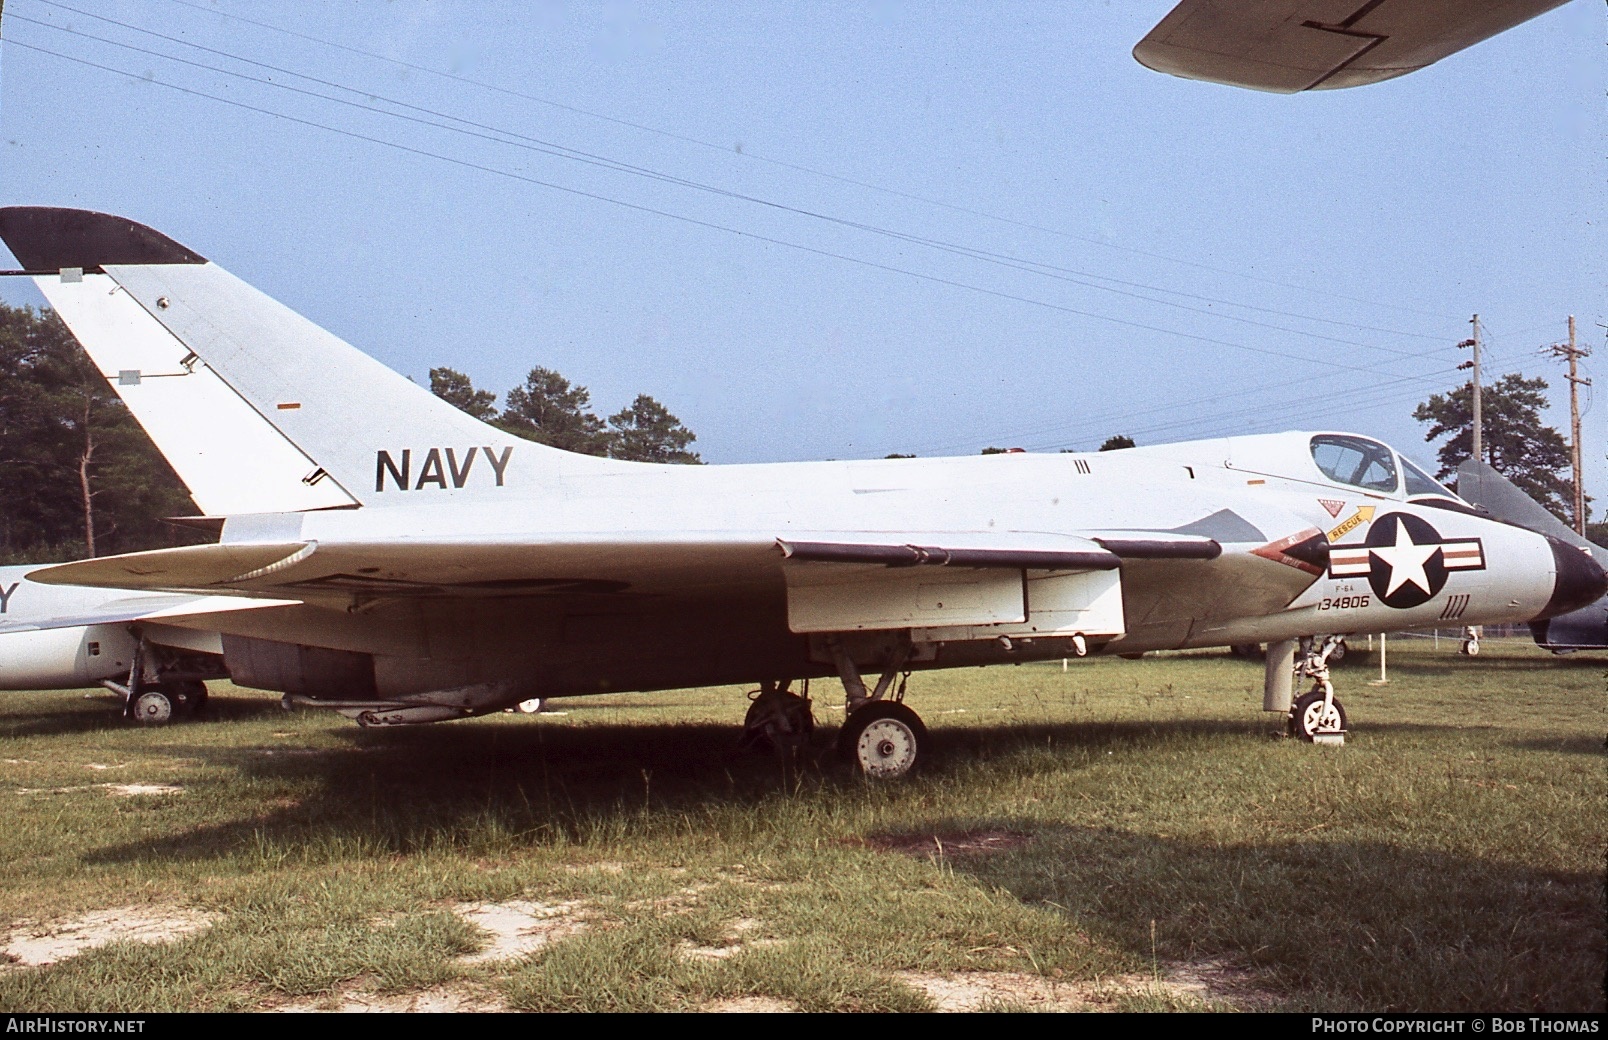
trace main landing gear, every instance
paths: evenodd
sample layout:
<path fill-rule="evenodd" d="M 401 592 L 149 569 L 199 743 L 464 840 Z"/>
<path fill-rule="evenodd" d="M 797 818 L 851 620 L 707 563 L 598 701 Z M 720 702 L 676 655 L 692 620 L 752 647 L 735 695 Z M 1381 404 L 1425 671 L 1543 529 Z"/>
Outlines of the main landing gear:
<path fill-rule="evenodd" d="M 1464 656 L 1478 656 L 1480 649 L 1479 641 L 1482 630 L 1481 626 L 1464 626 L 1460 651 Z"/>
<path fill-rule="evenodd" d="M 869 688 L 846 649 L 834 639 L 827 644 L 846 691 L 846 718 L 836 738 L 836 750 L 841 757 L 870 779 L 887 780 L 903 777 L 916 768 L 926 751 L 928 734 L 919 716 L 903 703 L 909 673 L 905 668 L 914 652 L 908 642 L 893 648 L 874 687 Z M 739 747 L 744 750 L 771 752 L 784 759 L 794 758 L 812 743 L 815 724 L 806 679 L 794 693 L 791 681 L 767 681 L 751 694 Z"/>
<path fill-rule="evenodd" d="M 1346 727 L 1346 716 L 1342 704 L 1335 696 L 1329 676 L 1329 666 L 1337 649 L 1345 645 L 1341 636 L 1330 635 L 1309 643 L 1305 642 L 1297 674 L 1303 678 L 1312 678 L 1313 684 L 1311 690 L 1294 701 L 1288 717 L 1288 733 L 1309 742 L 1327 744 L 1343 744 Z"/>
<path fill-rule="evenodd" d="M 746 714 L 740 746 L 745 750 L 766 751 L 785 758 L 793 757 L 810 743 L 814 730 L 814 721 L 807 680 L 802 683 L 802 694 L 791 692 L 791 680 L 763 682 L 759 690 L 750 693 L 751 704 Z"/>
<path fill-rule="evenodd" d="M 162 726 L 180 718 L 201 716 L 207 703 L 207 686 L 195 673 L 187 674 L 180 670 L 193 663 L 171 655 L 155 654 L 143 640 L 137 648 L 126 684 L 104 679 L 102 685 L 123 699 L 123 716 L 130 721 L 145 726 Z M 148 666 L 153 664 L 155 676 L 147 677 Z"/>
<path fill-rule="evenodd" d="M 833 639 L 828 646 L 845 689 L 847 717 L 837 739 L 838 753 L 869 778 L 883 780 L 904 777 L 918 766 L 926 749 L 928 734 L 919 716 L 903 703 L 909 672 L 905 669 L 913 649 L 907 641 L 892 651 L 874 688 L 868 690 L 860 672 L 841 643 Z"/>

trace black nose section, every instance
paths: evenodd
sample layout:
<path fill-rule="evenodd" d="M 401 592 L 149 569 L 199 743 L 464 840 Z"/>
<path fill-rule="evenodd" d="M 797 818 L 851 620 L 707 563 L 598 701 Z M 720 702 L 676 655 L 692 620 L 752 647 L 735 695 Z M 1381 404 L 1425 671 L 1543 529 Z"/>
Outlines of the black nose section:
<path fill-rule="evenodd" d="M 1590 604 L 1608 592 L 1608 575 L 1590 554 L 1556 538 L 1548 537 L 1555 561 L 1556 572 L 1554 592 L 1545 607 L 1536 620 L 1550 618 L 1568 613 Z"/>

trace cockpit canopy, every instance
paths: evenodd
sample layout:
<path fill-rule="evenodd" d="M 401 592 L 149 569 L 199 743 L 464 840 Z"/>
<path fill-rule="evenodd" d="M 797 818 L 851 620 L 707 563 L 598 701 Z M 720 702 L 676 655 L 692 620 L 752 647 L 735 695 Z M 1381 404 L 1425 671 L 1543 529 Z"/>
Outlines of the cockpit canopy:
<path fill-rule="evenodd" d="M 1384 494 L 1394 494 L 1398 489 L 1398 456 L 1388 445 L 1359 436 L 1342 434 L 1317 434 L 1310 439 L 1310 449 L 1313 460 L 1323 475 L 1334 482 Z M 1407 497 L 1436 496 L 1457 500 L 1455 495 L 1406 458 L 1400 456 L 1400 471 Z"/>

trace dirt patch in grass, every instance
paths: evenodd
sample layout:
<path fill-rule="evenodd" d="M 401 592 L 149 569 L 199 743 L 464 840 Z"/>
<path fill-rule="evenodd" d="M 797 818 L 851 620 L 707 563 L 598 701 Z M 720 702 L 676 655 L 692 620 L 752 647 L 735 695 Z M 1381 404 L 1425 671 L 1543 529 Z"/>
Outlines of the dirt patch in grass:
<path fill-rule="evenodd" d="M 1029 974 L 1005 972 L 967 972 L 943 975 L 903 971 L 895 976 L 901 981 L 926 994 L 939 1012 L 974 1011 L 992 1004 L 1030 1007 L 1035 1009 L 1070 1011 L 1087 1009 L 1091 1003 L 1086 987 Z"/>
<path fill-rule="evenodd" d="M 578 934 L 592 925 L 584 903 L 577 901 L 551 904 L 525 900 L 514 900 L 505 902 L 459 904 L 453 908 L 454 913 L 489 933 L 491 937 L 489 945 L 479 952 L 460 958 L 461 963 L 479 963 L 517 959 L 541 949 L 550 942 Z"/>
<path fill-rule="evenodd" d="M 185 790 L 182 786 L 173 784 L 122 784 L 101 783 L 95 784 L 32 789 L 33 788 L 20 788 L 15 792 L 20 795 L 45 795 L 66 794 L 103 789 L 109 795 L 115 797 L 129 797 L 183 794 Z"/>
<path fill-rule="evenodd" d="M 1034 840 L 1031 834 L 994 827 L 990 829 L 928 833 L 877 834 L 858 839 L 849 839 L 848 843 L 913 856 L 929 858 L 960 858 L 986 855 L 1023 847 Z"/>
<path fill-rule="evenodd" d="M 718 1001 L 702 1006 L 699 1010 L 708 1013 L 790 1013 L 796 1010 L 793 1006 L 774 998 L 757 996 L 747 996 Z"/>
<path fill-rule="evenodd" d="M 131 907 L 93 911 L 73 919 L 44 922 L 21 921 L 12 927 L 0 947 L 0 970 L 7 965 L 24 967 L 49 965 L 91 949 L 117 941 L 156 943 L 168 942 L 210 926 L 211 918 L 197 911 L 181 907 Z"/>
<path fill-rule="evenodd" d="M 1149 992 L 1207 1002 L 1225 1002 L 1244 1009 L 1264 1008 L 1276 1005 L 1278 997 L 1259 984 L 1252 973 L 1215 959 L 1166 965 L 1159 980 L 1151 976 L 1136 974 L 1115 977 L 1106 983 L 1119 995 Z"/>
<path fill-rule="evenodd" d="M 603 861 L 601 862 L 565 865 L 564 869 L 568 874 L 581 875 L 591 873 L 598 873 L 617 876 L 625 873 L 626 863 L 615 861 Z"/>
<path fill-rule="evenodd" d="M 1113 977 L 1100 981 L 1064 980 L 1017 972 L 963 972 L 948 974 L 901 972 L 895 977 L 926 994 L 940 1012 L 967 1012 L 992 1007 L 1074 1012 L 1116 1009 L 1126 997 L 1149 996 L 1207 1004 L 1220 1003 L 1246 1009 L 1270 1006 L 1276 1001 L 1272 995 L 1256 987 L 1250 975 L 1215 960 L 1169 966 L 1158 977 L 1136 974 Z"/>
<path fill-rule="evenodd" d="M 760 928 L 761 922 L 751 918 L 739 918 L 728 923 L 715 945 L 701 946 L 686 940 L 677 946 L 677 955 L 686 960 L 722 960 L 730 958 L 750 947 L 776 946 L 782 941 L 772 938 L 745 940 L 745 936 Z"/>
<path fill-rule="evenodd" d="M 639 912 L 643 910 L 651 910 L 666 914 L 687 913 L 698 905 L 704 893 L 717 887 L 714 882 L 695 882 L 679 889 L 671 894 L 650 899 L 635 900 L 622 904 L 622 909 L 631 912 Z"/>
<path fill-rule="evenodd" d="M 297 1002 L 269 1007 L 270 1011 L 301 1013 L 316 1012 L 335 1013 L 483 1013 L 508 1011 L 507 1006 L 491 992 L 462 985 L 436 987 L 414 993 L 382 993 L 343 991 L 314 1002 Z"/>

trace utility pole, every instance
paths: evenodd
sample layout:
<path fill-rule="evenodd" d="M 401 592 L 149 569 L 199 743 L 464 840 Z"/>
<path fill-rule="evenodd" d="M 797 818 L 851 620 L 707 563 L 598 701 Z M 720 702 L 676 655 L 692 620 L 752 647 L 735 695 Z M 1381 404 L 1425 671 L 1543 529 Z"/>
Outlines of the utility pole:
<path fill-rule="evenodd" d="M 1472 446 L 1471 457 L 1484 462 L 1482 436 L 1480 327 L 1477 313 L 1471 319 L 1472 337 L 1459 343 L 1458 347 L 1472 347 L 1472 360 L 1458 365 L 1459 369 L 1472 369 L 1471 389 L 1472 407 Z"/>
<path fill-rule="evenodd" d="M 1575 529 L 1584 536 L 1586 519 L 1584 501 L 1581 450 L 1581 429 L 1578 399 L 1578 389 L 1581 385 L 1590 386 L 1591 380 L 1578 376 L 1578 360 L 1590 354 L 1589 349 L 1577 347 L 1575 317 L 1571 314 L 1568 319 L 1569 341 L 1567 345 L 1557 343 L 1542 349 L 1555 357 L 1568 359 L 1568 379 L 1570 386 L 1571 444 Z"/>

